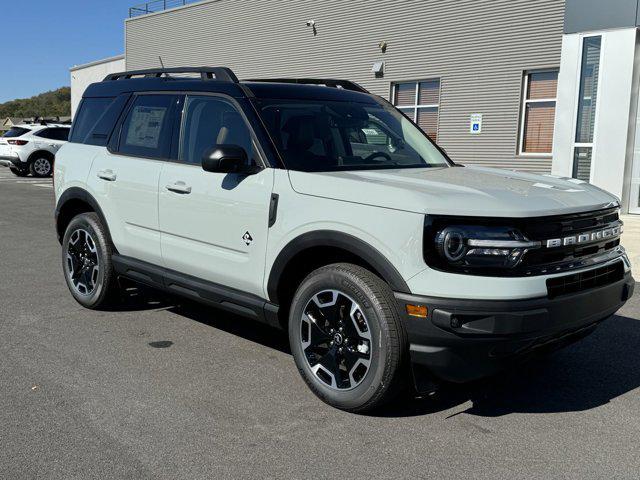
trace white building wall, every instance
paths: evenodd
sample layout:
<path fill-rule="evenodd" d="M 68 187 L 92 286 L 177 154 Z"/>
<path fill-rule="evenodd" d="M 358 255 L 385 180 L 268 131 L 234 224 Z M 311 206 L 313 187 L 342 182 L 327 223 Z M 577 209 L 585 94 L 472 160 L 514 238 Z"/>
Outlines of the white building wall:
<path fill-rule="evenodd" d="M 83 94 L 87 87 L 91 84 L 103 80 L 105 76 L 111 73 L 121 72 L 125 70 L 125 58 L 123 54 L 119 56 L 109 58 L 86 64 L 73 67 L 70 69 L 71 83 L 71 111 L 72 117 L 74 116 Z"/>
<path fill-rule="evenodd" d="M 596 111 L 590 182 L 595 185 L 608 191 L 622 199 L 625 188 L 625 169 L 628 157 L 627 152 L 628 147 L 630 114 L 636 110 L 632 106 L 632 95 L 634 88 L 634 65 L 636 45 L 636 28 L 565 35 L 563 39 L 555 125 L 552 170 L 553 174 L 571 177 L 573 172 L 573 155 L 579 96 L 582 43 L 584 36 L 602 35 L 600 71 Z"/>

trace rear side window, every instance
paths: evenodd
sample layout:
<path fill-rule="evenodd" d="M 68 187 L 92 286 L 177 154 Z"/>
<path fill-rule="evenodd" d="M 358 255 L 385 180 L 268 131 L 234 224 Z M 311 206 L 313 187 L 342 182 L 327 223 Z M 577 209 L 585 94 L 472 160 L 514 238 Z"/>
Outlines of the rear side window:
<path fill-rule="evenodd" d="M 7 131 L 4 135 L 1 136 L 4 138 L 14 138 L 19 137 L 30 131 L 29 129 L 20 127 L 12 127 L 11 129 Z"/>
<path fill-rule="evenodd" d="M 83 100 L 79 110 L 74 120 L 70 138 L 70 142 L 82 143 L 112 102 L 114 99 L 111 97 L 107 98 L 86 98 Z"/>
<path fill-rule="evenodd" d="M 69 136 L 69 128 L 53 127 L 52 128 L 48 128 L 36 134 L 37 136 L 48 139 L 64 141 L 67 141 Z"/>
<path fill-rule="evenodd" d="M 177 97 L 170 95 L 140 95 L 134 101 L 122 125 L 120 136 L 118 152 L 122 154 L 154 158 L 169 158 L 171 142 L 172 107 L 177 101 Z"/>

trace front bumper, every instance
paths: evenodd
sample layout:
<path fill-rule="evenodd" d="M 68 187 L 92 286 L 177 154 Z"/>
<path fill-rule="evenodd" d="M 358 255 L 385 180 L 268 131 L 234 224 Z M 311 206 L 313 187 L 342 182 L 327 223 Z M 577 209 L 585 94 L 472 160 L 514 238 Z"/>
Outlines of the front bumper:
<path fill-rule="evenodd" d="M 599 322 L 613 315 L 632 295 L 635 283 L 630 272 L 626 272 L 623 279 L 609 285 L 551 299 L 546 297 L 522 300 L 463 300 L 426 297 L 399 293 L 395 294 L 409 339 L 411 357 L 417 384 L 421 371 L 425 370 L 441 379 L 453 382 L 467 382 L 498 372 L 516 360 L 543 348 L 565 345 L 591 332 Z M 407 304 L 428 306 L 427 318 L 410 317 L 406 312 Z"/>

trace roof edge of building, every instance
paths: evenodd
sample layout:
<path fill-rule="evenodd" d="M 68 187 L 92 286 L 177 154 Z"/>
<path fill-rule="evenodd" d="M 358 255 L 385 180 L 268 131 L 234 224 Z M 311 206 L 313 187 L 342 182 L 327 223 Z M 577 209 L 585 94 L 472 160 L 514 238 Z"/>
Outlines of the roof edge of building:
<path fill-rule="evenodd" d="M 118 55 L 94 61 L 83 64 L 77 65 L 72 66 L 69 70 L 71 72 L 86 68 L 103 64 L 108 63 L 119 60 L 125 60 L 125 54 Z"/>
<path fill-rule="evenodd" d="M 201 0 L 199 1 L 193 1 L 189 3 L 182 5 L 177 6 L 154 12 L 151 12 L 137 16 L 131 17 L 125 19 L 125 24 L 128 22 L 151 17 L 168 13 L 172 13 L 178 11 L 189 8 L 202 5 L 208 3 L 220 1 L 221 0 Z"/>

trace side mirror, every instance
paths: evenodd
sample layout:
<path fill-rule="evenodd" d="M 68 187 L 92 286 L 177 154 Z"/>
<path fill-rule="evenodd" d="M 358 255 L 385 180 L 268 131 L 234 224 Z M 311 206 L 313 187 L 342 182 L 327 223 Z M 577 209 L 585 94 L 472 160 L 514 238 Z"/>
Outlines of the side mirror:
<path fill-rule="evenodd" d="M 245 173 L 247 174 L 256 173 L 256 167 L 248 165 L 248 159 L 246 151 L 241 147 L 237 145 L 223 145 L 217 145 L 205 151 L 202 160 L 202 169 L 208 172 L 221 173 Z"/>

